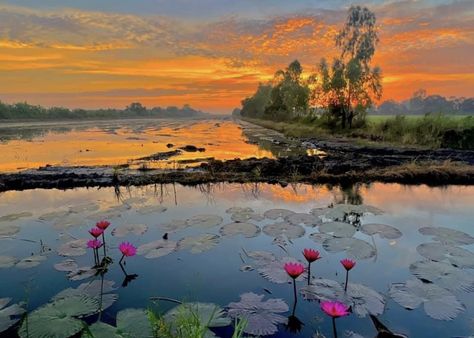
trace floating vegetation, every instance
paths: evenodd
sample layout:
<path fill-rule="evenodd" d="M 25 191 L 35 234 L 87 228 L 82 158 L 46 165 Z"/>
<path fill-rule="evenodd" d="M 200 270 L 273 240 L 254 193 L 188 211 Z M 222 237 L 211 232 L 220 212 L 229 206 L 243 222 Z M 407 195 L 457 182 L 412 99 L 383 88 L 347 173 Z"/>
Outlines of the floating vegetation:
<path fill-rule="evenodd" d="M 89 241 L 86 239 L 76 239 L 78 240 L 73 240 L 61 245 L 58 249 L 57 252 L 60 256 L 70 257 L 71 256 L 81 256 L 85 254 L 86 254 L 87 241 Z"/>
<path fill-rule="evenodd" d="M 13 304 L 7 307 L 7 305 L 11 302 L 11 298 L 0 298 L 0 333 L 6 330 L 18 322 L 20 318 L 19 316 L 26 312 L 25 311 L 21 304 Z"/>
<path fill-rule="evenodd" d="M 285 220 L 290 223 L 294 225 L 301 225 L 314 227 L 320 224 L 321 220 L 317 217 L 311 214 L 301 213 L 294 213 L 285 217 Z"/>
<path fill-rule="evenodd" d="M 219 225 L 222 224 L 223 220 L 224 219 L 220 216 L 216 215 L 196 215 L 187 220 L 187 224 L 190 226 L 194 227 L 207 228 L 211 228 Z"/>
<path fill-rule="evenodd" d="M 264 217 L 268 219 L 275 220 L 280 219 L 278 218 L 283 218 L 283 219 L 294 213 L 293 211 L 286 209 L 271 209 L 264 212 Z"/>
<path fill-rule="evenodd" d="M 84 225 L 84 218 L 76 214 L 69 214 L 68 216 L 63 218 L 57 219 L 53 222 L 53 227 L 56 229 L 60 230 L 64 230 L 73 227 L 78 227 Z"/>
<path fill-rule="evenodd" d="M 231 324 L 231 320 L 220 306 L 216 304 L 195 302 L 196 303 L 184 303 L 175 307 L 166 313 L 163 318 L 170 328 L 171 333 L 176 333 L 179 329 L 177 326 L 179 322 L 179 318 L 194 318 L 199 324 L 199 326 L 209 328 L 224 327 Z M 215 335 L 210 331 L 203 336 L 208 337 L 214 337 Z"/>
<path fill-rule="evenodd" d="M 264 220 L 264 216 L 261 215 L 255 212 L 253 209 L 249 208 L 234 207 L 229 209 L 228 210 L 227 208 L 226 213 L 231 214 L 231 219 L 235 222 L 246 222 L 251 220 L 256 221 L 260 221 Z"/>
<path fill-rule="evenodd" d="M 375 248 L 370 244 L 362 240 L 354 238 L 331 238 L 324 241 L 323 244 L 324 249 L 328 252 L 335 253 L 345 251 L 348 256 L 357 259 L 367 259 L 375 256 L 376 252 Z"/>
<path fill-rule="evenodd" d="M 0 225 L 0 238 L 3 237 L 7 237 L 5 238 L 12 237 L 18 233 L 19 231 L 20 233 L 20 227 L 16 225 L 8 224 L 10 225 Z"/>
<path fill-rule="evenodd" d="M 263 232 L 269 236 L 276 237 L 281 235 L 285 235 L 289 239 L 293 239 L 302 237 L 305 233 L 305 229 L 299 225 L 294 225 L 290 223 L 286 222 L 277 222 L 279 223 L 268 224 L 263 227 Z"/>
<path fill-rule="evenodd" d="M 96 338 L 100 337 L 115 338 L 144 337 L 152 337 L 153 335 L 152 328 L 145 309 L 135 309 L 132 308 L 128 309 L 124 309 L 117 314 L 116 323 L 116 327 L 110 325 L 102 322 L 97 322 L 88 327 L 92 336 L 86 332 L 82 333 L 82 338 Z"/>
<path fill-rule="evenodd" d="M 236 222 L 234 223 L 226 224 L 220 228 L 220 234 L 226 237 L 230 237 L 238 235 L 241 235 L 247 238 L 257 237 L 260 233 L 260 228 L 254 224 L 245 222 Z"/>
<path fill-rule="evenodd" d="M 24 269 L 32 268 L 37 266 L 47 259 L 47 257 L 43 255 L 33 255 L 22 259 L 15 265 L 17 268 Z"/>
<path fill-rule="evenodd" d="M 138 236 L 139 235 L 143 235 L 148 229 L 147 225 L 141 224 L 131 224 L 133 225 L 129 225 L 121 226 L 112 230 L 111 235 L 117 237 L 125 237 L 126 235 L 133 234 Z"/>
<path fill-rule="evenodd" d="M 14 266 L 18 261 L 19 260 L 15 257 L 9 256 L 0 256 L 0 268 L 10 268 Z"/>
<path fill-rule="evenodd" d="M 348 223 L 342 222 L 332 221 L 334 222 L 327 222 L 320 225 L 319 229 L 320 233 L 322 233 L 336 237 L 346 238 L 350 238 L 351 237 L 355 234 L 356 230 L 356 228 L 352 225 Z"/>
<path fill-rule="evenodd" d="M 266 279 L 271 282 L 279 284 L 289 283 L 293 281 L 292 279 L 285 270 L 284 266 L 288 263 L 300 263 L 299 261 L 291 257 L 283 257 L 283 258 L 270 261 L 258 268 L 258 272 Z M 306 274 L 298 276 L 295 281 L 304 281 L 306 278 Z"/>
<path fill-rule="evenodd" d="M 136 212 L 143 215 L 154 213 L 162 213 L 166 211 L 167 209 L 167 208 L 160 205 L 149 205 L 151 206 L 147 206 L 137 209 Z"/>
<path fill-rule="evenodd" d="M 474 268 L 474 253 L 468 250 L 458 247 L 441 243 L 435 242 L 433 243 L 426 243 L 420 244 L 417 248 L 418 253 L 424 257 L 434 261 L 448 261 L 453 265 L 460 268 Z"/>
<path fill-rule="evenodd" d="M 306 285 L 300 288 L 300 292 L 304 299 L 311 301 L 329 301 L 338 299 L 340 295 L 344 295 L 344 290 L 342 286 L 336 281 L 327 279 L 313 279 L 310 285 Z"/>
<path fill-rule="evenodd" d="M 54 268 L 58 271 L 66 272 L 70 272 L 76 270 L 78 267 L 78 265 L 75 260 L 71 259 L 66 259 L 58 263 L 54 264 Z"/>
<path fill-rule="evenodd" d="M 417 279 L 412 279 L 402 283 L 396 283 L 392 284 L 389 293 L 392 299 L 405 308 L 412 310 L 417 308 L 422 304 L 427 315 L 438 320 L 452 320 L 461 312 L 466 308 L 458 301 L 454 295 L 445 289 L 437 285 L 429 283 L 424 283 Z"/>
<path fill-rule="evenodd" d="M 353 313 L 362 318 L 367 316 L 369 314 L 377 316 L 383 313 L 385 306 L 385 301 L 383 296 L 376 291 L 368 287 L 361 284 L 348 283 L 347 291 L 345 295 L 347 300 L 349 304 L 351 304 Z"/>
<path fill-rule="evenodd" d="M 471 274 L 459 268 L 452 266 L 451 264 L 426 260 L 427 261 L 419 261 L 410 265 L 410 272 L 417 277 L 423 280 L 437 284 L 439 286 L 452 291 L 464 291 L 469 292 L 474 291 L 474 275 Z"/>
<path fill-rule="evenodd" d="M 474 238 L 468 234 L 461 231 L 442 227 L 424 227 L 419 229 L 420 233 L 427 236 L 432 236 L 433 240 L 438 241 L 445 244 L 458 245 L 467 245 L 474 244 Z"/>
<path fill-rule="evenodd" d="M 190 225 L 187 221 L 181 220 L 173 220 L 167 223 L 158 225 L 159 228 L 165 231 L 173 232 L 176 231 L 184 229 L 190 226 Z"/>
<path fill-rule="evenodd" d="M 74 213 L 82 213 L 91 212 L 99 210 L 100 206 L 96 203 L 92 202 L 90 203 L 80 204 L 73 206 L 69 207 L 69 212 Z"/>
<path fill-rule="evenodd" d="M 39 220 L 48 222 L 53 221 L 53 220 L 67 217 L 70 213 L 70 211 L 68 210 L 57 210 L 59 211 L 50 212 L 39 216 Z"/>
<path fill-rule="evenodd" d="M 399 230 L 392 226 L 383 224 L 371 223 L 367 223 L 369 224 L 363 224 L 360 229 L 361 232 L 370 236 L 378 234 L 381 238 L 388 239 L 396 239 L 401 238 L 402 234 Z"/>
<path fill-rule="evenodd" d="M 23 218 L 28 218 L 33 216 L 34 215 L 30 212 L 20 212 L 22 213 L 17 213 L 5 215 L 0 217 L 0 222 L 10 222 Z"/>
<path fill-rule="evenodd" d="M 221 238 L 217 235 L 211 234 L 204 234 L 196 237 L 184 237 L 178 242 L 177 246 L 179 250 L 188 250 L 192 253 L 195 254 L 210 250 L 218 244 Z"/>
<path fill-rule="evenodd" d="M 330 209 L 328 208 L 314 208 L 310 210 L 310 214 L 311 214 L 316 217 L 320 218 L 326 214 Z"/>
<path fill-rule="evenodd" d="M 165 256 L 173 252 L 177 249 L 177 242 L 170 240 L 159 239 L 159 240 L 144 244 L 138 247 L 137 254 L 142 255 L 146 258 L 150 259 Z"/>
<path fill-rule="evenodd" d="M 70 281 L 78 281 L 90 278 L 98 274 L 98 270 L 92 267 L 84 266 L 86 267 L 80 267 L 70 271 L 67 275 Z"/>
<path fill-rule="evenodd" d="M 266 265 L 274 261 L 276 261 L 276 257 L 273 253 L 266 251 L 252 251 L 248 252 L 245 252 L 246 255 L 253 260 L 255 265 L 262 266 Z"/>
<path fill-rule="evenodd" d="M 310 238 L 317 243 L 322 244 L 323 244 L 324 241 L 328 239 L 332 239 L 335 238 L 331 235 L 322 233 L 313 233 L 309 235 L 309 239 Z"/>
<path fill-rule="evenodd" d="M 44 337 L 67 338 L 79 333 L 84 328 L 85 324 L 80 318 L 88 316 L 97 312 L 99 308 L 99 303 L 97 299 L 82 295 L 80 296 L 73 296 L 56 300 L 41 307 L 28 314 L 27 320 L 24 320 L 18 333 L 21 338 L 36 337 Z"/>
<path fill-rule="evenodd" d="M 328 212 L 324 216 L 329 219 L 343 221 L 346 216 L 351 214 L 360 215 L 360 216 L 370 214 L 375 215 L 379 215 L 383 213 L 383 211 L 375 207 L 366 205 L 341 204 L 340 204 L 336 204 L 332 208 L 328 208 Z"/>
<path fill-rule="evenodd" d="M 247 322 L 243 332 L 252 335 L 261 336 L 275 334 L 278 330 L 277 325 L 287 323 L 287 318 L 281 315 L 289 310 L 289 308 L 285 301 L 281 299 L 270 299 L 263 301 L 265 296 L 249 292 L 250 293 L 245 293 L 240 296 L 240 301 L 228 304 L 228 313 L 231 318 L 236 319 L 243 319 Z"/>

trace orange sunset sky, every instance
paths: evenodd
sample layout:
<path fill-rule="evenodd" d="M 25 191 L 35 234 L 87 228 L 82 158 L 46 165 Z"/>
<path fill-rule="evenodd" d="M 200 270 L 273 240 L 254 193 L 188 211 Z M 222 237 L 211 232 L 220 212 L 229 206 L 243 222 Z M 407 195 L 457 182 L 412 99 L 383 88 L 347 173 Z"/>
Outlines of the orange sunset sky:
<path fill-rule="evenodd" d="M 351 2 L 339 0 L 198 0 L 84 0 L 80 1 L 14 0 L 0 2 L 0 100 L 7 102 L 26 101 L 30 103 L 74 108 L 123 107 L 133 101 L 139 101 L 148 107 L 188 104 L 209 112 L 228 113 L 255 90 L 257 84 L 271 79 L 276 69 L 283 67 L 296 58 L 300 60 L 306 72 L 314 70 L 321 57 L 331 58 L 335 53 L 334 36 L 343 23 Z M 416 89 L 423 88 L 429 93 L 450 96 L 474 96 L 474 1 L 413 0 L 393 1 L 372 0 L 361 3 L 375 12 L 380 30 L 380 41 L 374 62 L 382 68 L 384 79 L 384 99 L 406 100 Z"/>

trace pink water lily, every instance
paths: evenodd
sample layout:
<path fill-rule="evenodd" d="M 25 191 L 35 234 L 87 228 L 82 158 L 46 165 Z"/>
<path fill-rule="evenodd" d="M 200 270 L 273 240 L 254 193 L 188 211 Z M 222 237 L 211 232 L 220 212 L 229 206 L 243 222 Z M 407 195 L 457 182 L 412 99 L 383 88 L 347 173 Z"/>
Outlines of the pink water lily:
<path fill-rule="evenodd" d="M 328 315 L 332 318 L 333 330 L 334 338 L 337 338 L 337 332 L 335 319 L 340 317 L 345 316 L 350 314 L 349 310 L 349 306 L 337 301 L 323 301 L 320 305 L 322 310 Z"/>
<path fill-rule="evenodd" d="M 87 247 L 89 248 L 96 249 L 100 248 L 103 244 L 100 240 L 95 239 L 93 240 L 89 240 L 87 243 Z"/>
<path fill-rule="evenodd" d="M 91 228 L 89 231 L 90 234 L 95 238 L 97 238 L 102 235 L 104 230 L 103 230 L 99 228 L 95 227 L 96 228 Z"/>
<path fill-rule="evenodd" d="M 137 250 L 135 246 L 128 242 L 122 242 L 119 246 L 119 250 L 122 252 L 123 256 L 130 257 L 135 255 Z"/>
<path fill-rule="evenodd" d="M 109 221 L 103 220 L 101 221 L 100 221 L 96 223 L 96 227 L 100 229 L 105 230 L 109 227 L 111 223 Z"/>
<path fill-rule="evenodd" d="M 303 265 L 299 263 L 295 263 L 289 262 L 284 265 L 284 268 L 287 273 L 291 278 L 295 279 L 299 277 L 304 271 L 304 267 Z"/>
<path fill-rule="evenodd" d="M 319 251 L 312 249 L 305 248 L 303 251 L 303 254 L 305 258 L 308 262 L 308 285 L 310 285 L 311 281 L 311 263 L 321 258 Z"/>
<path fill-rule="evenodd" d="M 344 290 L 347 291 L 348 281 L 349 272 L 356 264 L 357 263 L 353 260 L 349 259 L 344 259 L 340 261 L 346 270 L 346 277 L 345 286 Z"/>

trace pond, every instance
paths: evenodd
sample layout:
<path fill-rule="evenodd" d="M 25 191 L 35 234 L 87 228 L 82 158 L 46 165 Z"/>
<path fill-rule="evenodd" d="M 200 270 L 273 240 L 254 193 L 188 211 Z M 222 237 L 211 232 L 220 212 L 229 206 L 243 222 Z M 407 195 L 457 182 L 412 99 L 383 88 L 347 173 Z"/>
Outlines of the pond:
<path fill-rule="evenodd" d="M 474 331 L 474 273 L 473 187 L 455 186 L 436 188 L 390 184 L 377 184 L 346 187 L 296 185 L 284 187 L 266 184 L 217 184 L 194 187 L 172 185 L 133 187 L 126 189 L 95 189 L 10 191 L 0 194 L 0 286 L 0 327 L 5 337 L 15 337 L 21 325 L 22 337 L 42 333 L 61 329 L 59 336 L 81 335 L 82 321 L 99 330 L 98 321 L 146 336 L 148 322 L 144 309 L 163 314 L 178 305 L 173 301 L 211 303 L 221 306 L 225 315 L 247 319 L 247 333 L 277 337 L 333 337 L 332 320 L 321 310 L 320 301 L 337 300 L 351 307 L 351 313 L 336 320 L 339 337 L 373 337 L 377 335 L 370 313 L 393 332 L 413 337 L 439 337 L 470 336 Z M 112 224 L 105 231 L 107 254 L 114 260 L 102 275 L 89 270 L 94 264 L 93 250 L 87 248 L 86 241 L 92 239 L 87 231 L 104 218 Z M 295 307 L 292 281 L 284 270 L 284 262 L 295 261 L 308 265 L 302 253 L 305 248 L 319 250 L 321 258 L 311 264 L 311 286 L 307 286 L 307 270 L 296 280 L 297 300 Z M 220 327 L 210 328 L 218 337 L 231 337 L 233 329 L 229 319 L 222 318 L 211 322 Z M 138 247 L 138 254 L 125 258 L 121 269 L 119 245 L 124 241 Z M 346 271 L 339 261 L 345 258 L 355 259 L 356 264 L 349 272 L 348 290 L 344 291 Z M 29 311 L 29 320 L 20 324 L 21 311 L 18 307 L 5 311 L 13 303 Z M 195 307 L 196 312 L 215 312 L 202 304 Z M 115 329 L 107 326 L 109 334 L 96 335 L 107 338 Z M 5 298 L 12 298 L 7 306 Z"/>

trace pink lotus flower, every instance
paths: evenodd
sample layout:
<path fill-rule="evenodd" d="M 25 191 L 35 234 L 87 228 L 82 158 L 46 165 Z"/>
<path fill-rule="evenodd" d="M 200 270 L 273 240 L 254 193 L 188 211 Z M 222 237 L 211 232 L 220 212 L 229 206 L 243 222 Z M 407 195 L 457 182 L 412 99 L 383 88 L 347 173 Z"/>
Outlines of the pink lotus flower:
<path fill-rule="evenodd" d="M 328 315 L 334 318 L 342 317 L 343 316 L 349 315 L 349 306 L 337 301 L 332 302 L 330 301 L 325 301 L 321 302 L 321 309 Z"/>
<path fill-rule="evenodd" d="M 348 259 L 344 259 L 340 261 L 341 263 L 347 271 L 351 270 L 356 264 L 356 262 L 352 260 Z"/>
<path fill-rule="evenodd" d="M 304 267 L 302 264 L 298 263 L 290 263 L 292 262 L 284 264 L 284 268 L 285 270 L 291 278 L 295 279 L 299 277 L 304 271 Z"/>
<path fill-rule="evenodd" d="M 96 227 L 103 230 L 106 230 L 108 226 L 110 226 L 111 223 L 105 220 L 101 220 L 103 221 L 100 221 L 96 223 Z"/>
<path fill-rule="evenodd" d="M 103 244 L 100 240 L 95 239 L 93 240 L 89 240 L 87 243 L 87 247 L 89 248 L 96 249 L 100 248 Z"/>
<path fill-rule="evenodd" d="M 318 251 L 311 249 L 304 249 L 303 252 L 303 254 L 306 259 L 309 263 L 311 263 L 321 258 L 319 251 Z"/>
<path fill-rule="evenodd" d="M 103 230 L 99 228 L 95 227 L 96 228 L 91 228 L 89 231 L 90 234 L 95 238 L 97 238 L 102 235 L 102 234 L 104 230 Z"/>
<path fill-rule="evenodd" d="M 128 242 L 122 242 L 119 246 L 119 250 L 122 252 L 123 256 L 130 257 L 135 255 L 137 250 L 135 246 Z"/>

